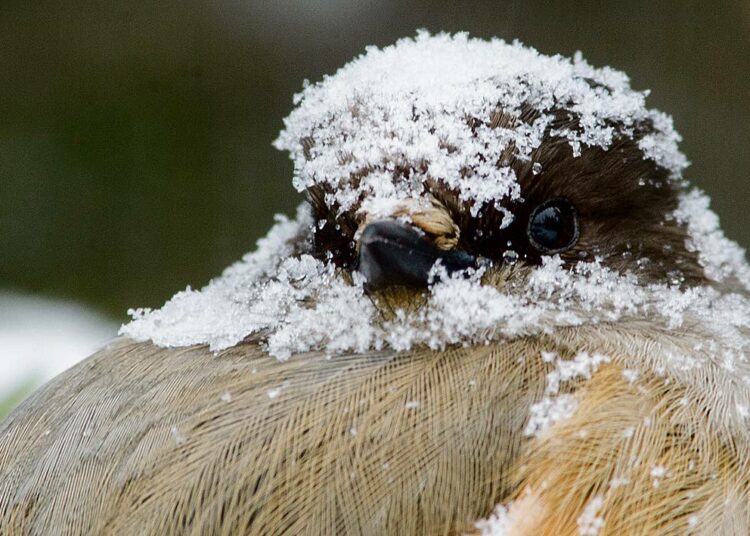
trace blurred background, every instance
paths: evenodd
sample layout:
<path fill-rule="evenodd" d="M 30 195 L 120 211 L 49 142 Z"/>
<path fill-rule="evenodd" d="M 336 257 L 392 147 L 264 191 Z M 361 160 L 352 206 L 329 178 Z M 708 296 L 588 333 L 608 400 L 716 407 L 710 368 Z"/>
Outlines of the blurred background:
<path fill-rule="evenodd" d="M 292 162 L 271 147 L 303 79 L 318 80 L 373 44 L 383 46 L 422 27 L 435 32 L 465 30 L 476 36 L 518 39 L 544 53 L 571 55 L 579 49 L 593 65 L 609 65 L 628 72 L 636 89 L 652 89 L 650 104 L 673 115 L 692 163 L 687 177 L 710 193 L 728 235 L 746 247 L 750 244 L 750 211 L 744 206 L 750 196 L 750 0 L 644 0 L 592 2 L 578 0 L 447 2 L 435 0 L 175 0 L 118 2 L 107 0 L 3 0 L 0 9 L 0 371 L 19 377 L 0 386 L 8 407 L 32 386 L 115 334 L 129 306 L 157 306 L 188 284 L 198 288 L 248 250 L 270 225 L 274 212 L 290 213 L 302 198 L 291 187 Z M 75 340 L 60 342 L 67 333 Z"/>

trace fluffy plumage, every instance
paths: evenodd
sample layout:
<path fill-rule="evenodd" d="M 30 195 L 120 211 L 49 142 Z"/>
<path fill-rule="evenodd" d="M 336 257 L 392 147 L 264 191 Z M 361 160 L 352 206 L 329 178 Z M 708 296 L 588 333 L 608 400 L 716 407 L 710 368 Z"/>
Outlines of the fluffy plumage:
<path fill-rule="evenodd" d="M 0 532 L 4 534 L 47 534 L 53 526 L 58 534 L 110 533 L 165 534 L 445 534 L 458 529 L 468 529 L 507 492 L 506 475 L 520 447 L 528 405 L 543 389 L 544 377 L 535 361 L 506 376 L 522 351 L 544 348 L 538 340 L 472 350 L 355 355 L 328 360 L 318 354 L 282 363 L 266 355 L 251 341 L 215 357 L 204 349 L 168 350 L 123 341 L 82 363 L 33 396 L 5 424 L 0 437 Z"/>
<path fill-rule="evenodd" d="M 533 527 L 527 534 L 576 534 L 578 517 L 588 501 L 601 495 L 607 534 L 684 534 L 687 526 L 700 533 L 741 534 L 750 522 L 747 505 L 747 433 L 708 410 L 719 410 L 732 381 L 718 363 L 675 384 L 647 372 L 630 381 L 622 372 L 699 340 L 695 332 L 658 333 L 639 323 L 560 330 L 547 337 L 525 338 L 479 348 L 325 357 L 318 353 L 283 362 L 268 358 L 253 340 L 215 356 L 201 348 L 164 350 L 147 343 L 117 342 L 59 377 L 27 400 L 4 424 L 0 436 L 0 533 L 45 534 L 54 526 L 58 534 L 106 533 L 173 534 L 447 534 L 469 530 L 501 500 L 515 497 L 519 519 Z M 529 443 L 524 433 L 531 405 L 541 399 L 553 364 L 539 359 L 541 353 L 554 352 L 568 360 L 585 350 L 615 357 L 587 378 L 574 378 L 561 389 L 579 399 L 577 411 Z M 653 472 L 661 466 L 665 473 L 657 478 Z"/>

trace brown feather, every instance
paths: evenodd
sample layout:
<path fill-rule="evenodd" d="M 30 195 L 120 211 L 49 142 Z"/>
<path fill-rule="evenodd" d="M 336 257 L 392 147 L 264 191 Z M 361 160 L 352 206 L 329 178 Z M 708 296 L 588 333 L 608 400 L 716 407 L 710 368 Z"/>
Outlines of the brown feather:
<path fill-rule="evenodd" d="M 537 354 L 551 343 L 526 339 L 501 345 L 448 351 L 344 356 L 327 359 L 322 355 L 300 356 L 283 363 L 269 357 L 254 343 L 243 344 L 216 357 L 203 348 L 177 350 L 119 341 L 51 382 L 25 402 L 0 429 L 0 534 L 47 534 L 53 526 L 58 534 L 126 533 L 142 534 L 444 534 L 467 529 L 508 493 L 507 473 L 520 448 L 528 408 L 544 389 L 544 369 L 539 359 L 518 360 L 520 356 Z"/>
<path fill-rule="evenodd" d="M 204 348 L 168 349 L 120 340 L 52 381 L 19 407 L 0 428 L 0 534 L 105 534 L 453 534 L 471 530 L 475 520 L 489 515 L 495 504 L 516 498 L 511 510 L 525 526 L 510 534 L 576 534 L 578 518 L 592 497 L 602 496 L 605 526 L 599 534 L 681 534 L 695 522 L 703 534 L 744 534 L 750 523 L 747 474 L 749 454 L 747 434 L 732 426 L 722 407 L 738 396 L 720 363 L 707 362 L 696 374 L 656 376 L 649 369 L 680 348 L 691 348 L 702 335 L 693 328 L 667 332 L 637 321 L 557 330 L 552 335 L 518 339 L 472 348 L 327 357 L 318 353 L 297 356 L 284 363 L 270 357 L 252 340 L 215 357 Z M 580 400 L 576 412 L 532 440 L 523 434 L 531 405 L 542 398 L 551 366 L 540 357 L 544 350 L 568 359 L 582 351 L 601 351 L 613 359 L 589 380 L 572 382 L 563 388 Z M 632 384 L 622 376 L 623 367 L 640 369 L 641 377 Z M 669 471 L 656 486 L 651 470 L 658 465 Z M 628 480 L 624 486 L 612 485 L 617 478 Z M 632 437 L 622 436 L 632 426 Z"/>
<path fill-rule="evenodd" d="M 597 510 L 602 526 L 592 533 L 598 536 L 631 535 L 744 535 L 750 533 L 750 451 L 746 437 L 722 426 L 726 411 L 723 405 L 733 398 L 732 388 L 721 381 L 718 367 L 708 366 L 704 373 L 705 384 L 661 375 L 639 368 L 638 378 L 632 382 L 623 373 L 625 368 L 646 360 L 642 353 L 650 353 L 656 363 L 669 346 L 684 337 L 684 348 L 692 344 L 687 333 L 673 333 L 674 339 L 641 329 L 639 333 L 616 330 L 585 331 L 588 343 L 578 337 L 578 330 L 569 331 L 569 348 L 603 349 L 614 358 L 613 363 L 601 366 L 590 380 L 576 381 L 565 387 L 578 401 L 575 413 L 545 431 L 525 446 L 510 477 L 517 490 L 505 500 L 509 505 L 506 534 L 516 536 L 570 536 L 582 534 L 582 515 L 594 499 L 600 501 Z"/>

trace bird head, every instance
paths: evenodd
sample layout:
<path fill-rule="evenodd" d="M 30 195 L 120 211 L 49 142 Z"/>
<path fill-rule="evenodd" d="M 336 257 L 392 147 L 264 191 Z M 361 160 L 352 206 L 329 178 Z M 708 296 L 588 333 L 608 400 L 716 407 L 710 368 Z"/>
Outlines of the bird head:
<path fill-rule="evenodd" d="M 424 33 L 382 50 L 373 49 L 318 85 L 310 85 L 297 97 L 298 107 L 290 116 L 276 146 L 289 150 L 295 163 L 295 185 L 308 194 L 315 222 L 314 255 L 361 275 L 369 292 L 376 295 L 398 286 L 418 293 L 440 277 L 480 273 L 484 283 L 505 288 L 510 280 L 521 280 L 548 259 L 557 258 L 567 270 L 593 261 L 618 273 L 634 273 L 644 282 L 678 282 L 689 287 L 706 281 L 695 250 L 689 250 L 687 224 L 674 215 L 687 188 L 680 174 L 686 162 L 676 146 L 679 139 L 666 115 L 644 108 L 645 94 L 631 90 L 626 76 L 607 69 L 594 69 L 579 58 L 572 61 L 544 57 L 527 48 L 446 35 L 430 36 Z"/>
<path fill-rule="evenodd" d="M 216 352 L 258 335 L 270 353 L 283 359 L 307 350 L 337 353 L 479 345 L 515 337 L 548 333 L 557 328 L 643 320 L 667 334 L 688 320 L 717 332 L 740 327 L 745 320 L 734 303 L 723 306 L 714 293 L 750 292 L 750 273 L 741 248 L 724 237 L 706 196 L 690 187 L 682 175 L 687 163 L 670 117 L 646 106 L 647 92 L 633 90 L 626 75 L 613 69 L 593 67 L 580 57 L 546 56 L 518 43 L 421 32 L 382 49 L 372 48 L 320 82 L 305 84 L 274 145 L 288 152 L 294 164 L 293 186 L 308 198 L 295 219 L 281 218 L 256 250 L 201 290 L 180 292 L 159 311 L 133 311 L 134 320 L 121 333 L 170 345 L 208 343 Z"/>

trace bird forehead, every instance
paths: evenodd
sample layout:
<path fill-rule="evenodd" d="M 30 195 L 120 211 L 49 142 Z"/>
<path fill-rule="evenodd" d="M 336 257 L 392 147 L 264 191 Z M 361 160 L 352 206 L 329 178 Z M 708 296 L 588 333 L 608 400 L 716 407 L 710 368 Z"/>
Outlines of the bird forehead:
<path fill-rule="evenodd" d="M 676 143 L 680 140 L 668 116 L 645 107 L 645 93 L 632 90 L 626 75 L 611 68 L 593 68 L 578 55 L 573 59 L 546 56 L 517 43 L 472 39 L 464 34 L 433 36 L 421 31 L 414 39 L 404 39 L 385 49 L 368 48 L 367 52 L 317 84 L 308 84 L 296 98 L 297 108 L 285 119 L 285 127 L 274 145 L 289 152 L 295 166 L 294 186 L 300 191 L 323 188 L 327 205 L 344 211 L 359 207 L 364 199 L 371 203 L 420 197 L 428 183 L 450 190 L 475 213 L 490 205 L 499 206 L 522 198 L 517 165 L 525 164 L 540 172 L 544 164 L 538 160 L 538 149 L 550 138 L 565 140 L 575 157 L 592 146 L 607 150 L 621 137 L 635 140 L 643 156 L 666 170 L 672 178 L 679 178 L 686 162 Z"/>

